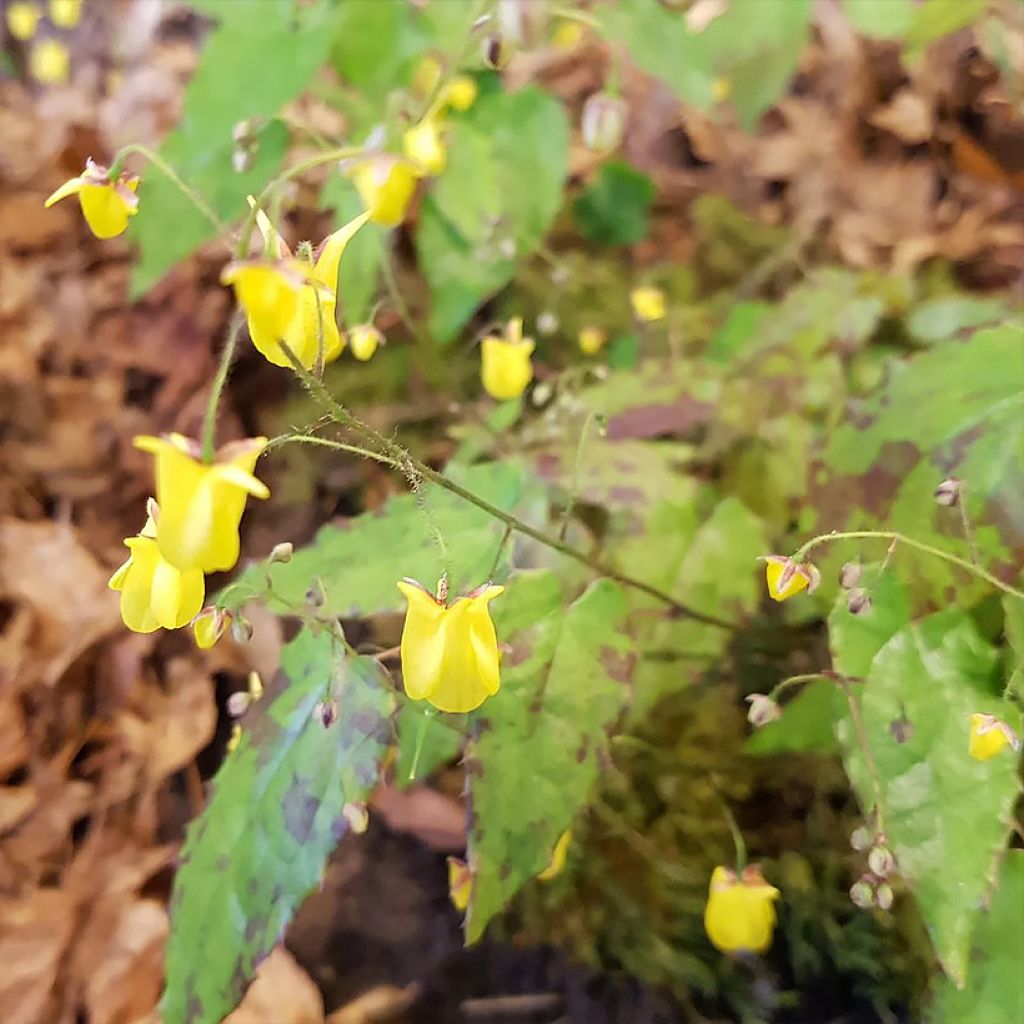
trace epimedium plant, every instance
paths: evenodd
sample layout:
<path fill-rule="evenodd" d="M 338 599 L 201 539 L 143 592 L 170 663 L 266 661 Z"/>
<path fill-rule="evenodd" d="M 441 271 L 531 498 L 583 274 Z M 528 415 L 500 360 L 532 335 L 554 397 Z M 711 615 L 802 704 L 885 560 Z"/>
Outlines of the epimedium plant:
<path fill-rule="evenodd" d="M 481 331 L 480 388 L 497 403 L 489 424 L 442 473 L 356 415 L 332 387 L 328 368 L 348 350 L 361 363 L 373 358 L 384 338 L 374 322 L 377 299 L 393 306 L 417 344 L 447 346 L 537 251 L 556 290 L 570 288 L 543 242 L 564 199 L 570 125 L 560 104 L 534 86 L 506 93 L 493 73 L 514 46 L 608 32 L 690 103 L 711 107 L 728 93 L 745 121 L 768 109 L 794 71 L 810 5 L 758 0 L 756 18 L 785 13 L 785 24 L 742 53 L 724 45 L 754 6 L 738 3 L 707 32 L 654 0 L 584 9 L 488 3 L 407 5 L 359 1 L 262 4 L 259 26 L 244 2 L 196 5 L 219 19 L 187 98 L 182 126 L 157 152 L 130 144 L 106 167 L 91 162 L 46 201 L 77 198 L 91 231 L 109 239 L 138 224 L 140 288 L 209 237 L 231 242 L 221 279 L 237 299 L 200 436 L 135 439 L 155 460 L 155 495 L 113 579 L 127 628 L 143 632 L 192 626 L 200 647 L 251 634 L 244 608 L 254 601 L 302 622 L 274 678 L 233 703 L 239 719 L 208 806 L 189 831 L 175 884 L 163 1020 L 218 1021 L 234 1006 L 345 833 L 365 830 L 369 795 L 385 773 L 402 784 L 461 753 L 468 770 L 468 856 L 450 862 L 452 896 L 473 942 L 525 884 L 572 870 L 574 820 L 587 809 L 612 741 L 672 691 L 699 682 L 767 596 L 793 621 L 827 617 L 831 663 L 747 695 L 754 753 L 807 748 L 806 732 L 835 741 L 866 820 L 852 840 L 865 862 L 849 893 L 855 905 L 884 914 L 905 891 L 916 899 L 949 984 L 936 998 L 952 1008 L 971 984 L 992 1001 L 1020 996 L 998 971 L 969 972 L 974 936 L 991 957 L 998 939 L 980 907 L 988 895 L 999 917 L 1019 864 L 1006 845 L 1014 825 L 1024 658 L 1020 517 L 1011 486 L 1024 478 L 1021 452 L 992 433 L 1020 438 L 1022 375 L 1007 372 L 1019 339 L 1002 304 L 944 331 L 863 388 L 874 333 L 894 302 L 885 283 L 833 268 L 812 275 L 778 304 L 737 302 L 698 353 L 678 351 L 677 295 L 653 274 L 618 288 L 620 310 L 578 329 L 579 360 L 534 385 L 536 344 L 514 308 L 504 328 Z M 281 544 L 205 605 L 205 575 L 235 568 L 246 499 L 269 499 L 257 463 L 290 445 L 375 460 L 405 480 L 409 492 L 341 530 L 327 525 L 305 549 Z M 787 893 L 748 858 L 742 832 L 723 800 L 736 858 L 709 870 L 704 925 L 710 943 L 731 958 L 768 950 Z M 239 342 L 246 334 L 262 357 L 294 376 L 318 414 L 306 427 L 217 446 L 217 411 Z M 346 85 L 330 95 L 363 143 L 316 140 L 314 152 L 279 170 L 292 122 L 278 114 L 328 56 Z M 287 245 L 278 226 L 288 184 L 327 167 L 324 195 L 343 223 L 318 244 Z M 394 270 L 390 231 L 407 223 L 416 200 L 415 248 L 432 299 L 424 328 L 411 314 Z M 614 67 L 607 87 L 586 101 L 580 133 L 596 152 L 613 158 L 625 115 Z M 213 75 L 289 46 L 288 67 L 210 109 Z M 406 610 L 399 650 L 356 650 L 340 619 L 400 610 Z M 631 174 L 610 174 L 608 190 L 624 179 L 646 219 L 650 196 Z M 837 322 L 855 355 L 845 364 L 829 346 Z M 924 46 L 931 31 L 913 11 L 907 46 Z M 596 231 L 614 199 L 582 204 Z M 749 68 L 770 57 L 770 82 L 749 85 Z M 769 537 L 792 539 L 792 554 L 771 554 Z M 836 562 L 841 546 L 856 544 L 858 559 Z M 699 470 L 712 462 L 722 470 L 713 484 Z M 688 54 L 684 75 L 668 44 Z M 545 414 L 524 413 L 524 395 Z"/>

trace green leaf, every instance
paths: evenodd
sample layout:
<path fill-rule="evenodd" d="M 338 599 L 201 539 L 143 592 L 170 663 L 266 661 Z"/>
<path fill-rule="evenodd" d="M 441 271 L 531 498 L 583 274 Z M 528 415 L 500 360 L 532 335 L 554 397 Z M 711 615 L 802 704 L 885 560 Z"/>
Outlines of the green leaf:
<path fill-rule="evenodd" d="M 429 327 L 440 344 L 451 342 L 482 300 L 503 287 L 513 276 L 516 260 L 533 251 L 541 242 L 560 205 L 568 155 L 568 127 L 564 109 L 556 100 L 532 86 L 516 92 L 481 96 L 464 118 L 452 125 L 447 167 L 425 199 L 417 239 L 419 258 L 433 295 Z"/>
<path fill-rule="evenodd" d="M 941 297 L 926 301 L 915 307 L 907 318 L 907 329 L 916 340 L 928 344 L 953 338 L 963 330 L 993 324 L 1010 317 L 1011 313 L 1007 306 L 999 300 L 964 295 Z"/>
<path fill-rule="evenodd" d="M 990 906 L 979 915 L 973 946 L 968 984 L 960 990 L 949 980 L 939 982 L 932 1019 L 938 1024 L 1005 1024 L 1024 1020 L 1024 930 L 1021 926 L 1021 913 L 1024 906 L 1024 851 L 1012 848 L 1006 854 L 997 891 L 993 895 Z"/>
<path fill-rule="evenodd" d="M 914 14 L 914 0 L 843 0 L 843 8 L 852 25 L 861 33 L 868 36 L 882 38 L 902 38 L 910 27 Z"/>
<path fill-rule="evenodd" d="M 724 323 L 715 333 L 708 344 L 706 355 L 709 360 L 716 363 L 727 363 L 754 343 L 760 325 L 773 308 L 769 304 L 758 301 L 747 301 L 738 303 L 732 306 Z"/>
<path fill-rule="evenodd" d="M 957 31 L 969 25 L 983 14 L 988 0 L 925 0 L 916 6 L 904 40 L 907 50 L 915 51 L 920 50 L 933 41 Z"/>
<path fill-rule="evenodd" d="M 1005 846 L 1008 817 L 1020 791 L 1017 758 L 1003 755 L 981 763 L 968 756 L 969 713 L 990 710 L 1017 727 L 1019 714 L 991 695 L 996 654 L 963 612 L 950 610 L 903 627 L 877 652 L 865 684 L 852 684 L 860 702 L 864 732 L 881 791 L 885 833 L 897 859 L 899 872 L 914 893 L 942 966 L 958 988 L 965 984 L 973 923 L 999 851 Z M 876 805 L 875 782 L 858 742 L 855 725 L 847 713 L 836 725 L 845 765 L 864 809 Z M 901 743 L 889 732 L 890 723 L 903 716 L 912 724 L 911 734 Z M 830 620 L 847 614 L 841 601 Z M 848 653 L 832 633 L 838 655 Z"/>
<path fill-rule="evenodd" d="M 620 587 L 607 580 L 597 581 L 565 611 L 557 577 L 545 571 L 516 577 L 506 594 L 492 605 L 498 636 L 512 647 L 502 664 L 502 689 L 478 712 L 474 739 L 468 752 L 472 825 L 468 858 L 474 880 L 467 922 L 467 941 L 479 940 L 487 924 L 525 882 L 547 866 L 556 842 L 588 799 L 598 778 L 599 759 L 607 754 L 607 734 L 627 702 L 634 655 L 623 629 L 627 605 Z"/>
<path fill-rule="evenodd" d="M 324 1 L 298 8 L 293 4 L 260 5 L 260 16 L 244 19 L 231 15 L 206 40 L 198 67 L 187 89 L 180 123 L 159 149 L 162 156 L 188 185 L 198 191 L 221 220 L 229 222 L 246 212 L 246 194 L 258 191 L 276 174 L 289 139 L 284 126 L 276 122 L 260 129 L 254 163 L 247 172 L 239 174 L 232 168 L 233 127 L 242 120 L 274 117 L 283 105 L 298 95 L 322 62 L 330 45 L 335 6 Z M 136 297 L 157 282 L 170 268 L 215 234 L 215 229 L 183 194 L 153 165 L 145 168 L 138 215 L 133 218 L 129 230 L 140 245 L 140 258 L 133 271 L 132 292 Z M 292 12 L 285 21 L 278 15 L 284 5 Z"/>
<path fill-rule="evenodd" d="M 610 162 L 602 165 L 595 180 L 573 204 L 573 216 L 583 236 L 591 241 L 608 245 L 625 245 L 641 241 L 647 235 L 649 211 L 655 194 L 654 185 L 647 176 L 620 162 Z"/>
<path fill-rule="evenodd" d="M 326 859 L 347 830 L 346 804 L 365 804 L 377 780 L 379 763 L 389 745 L 392 703 L 389 682 L 374 659 L 346 657 L 329 634 L 304 631 L 283 649 L 281 670 L 268 687 L 268 692 L 243 721 L 242 739 L 216 775 L 212 797 L 202 815 L 190 826 L 172 896 L 172 927 L 167 950 L 167 983 L 161 1009 L 164 1024 L 217 1024 L 237 1004 L 260 962 L 280 940 L 298 905 L 322 878 Z M 339 719 L 326 729 L 314 711 L 319 701 L 334 700 L 341 710 Z"/>
<path fill-rule="evenodd" d="M 361 515 L 342 526 L 325 525 L 310 545 L 296 552 L 289 563 L 274 565 L 269 569 L 275 593 L 294 606 L 303 605 L 307 591 L 320 580 L 325 596 L 323 612 L 334 615 L 369 614 L 400 608 L 404 601 L 395 584 L 403 577 L 416 578 L 432 589 L 444 566 L 417 496 L 409 494 L 391 498 L 380 512 Z M 485 581 L 494 564 L 503 533 L 503 524 L 468 502 L 434 485 L 423 488 L 424 505 L 445 539 L 451 558 L 453 593 L 470 589 Z M 479 465 L 466 471 L 461 481 L 469 490 L 507 511 L 515 508 L 525 495 L 522 474 L 516 465 L 507 463 Z M 225 590 L 221 599 L 224 607 L 237 608 L 253 593 L 262 591 L 267 568 L 259 564 L 243 572 L 233 586 Z"/>
<path fill-rule="evenodd" d="M 765 755 L 781 753 L 814 753 L 828 755 L 839 751 L 833 728 L 835 714 L 835 683 L 828 680 L 817 680 L 807 684 L 797 696 L 784 704 L 783 717 L 760 728 L 747 740 L 744 749 L 750 755 Z"/>
<path fill-rule="evenodd" d="M 876 655 L 895 634 L 910 623 L 910 609 L 906 589 L 893 567 L 881 574 L 879 564 L 864 567 L 859 585 L 870 594 L 872 605 L 867 613 L 855 615 L 849 612 L 847 605 L 848 595 L 840 594 L 829 618 L 829 637 L 834 669 L 843 675 L 862 679 L 866 677 Z"/>

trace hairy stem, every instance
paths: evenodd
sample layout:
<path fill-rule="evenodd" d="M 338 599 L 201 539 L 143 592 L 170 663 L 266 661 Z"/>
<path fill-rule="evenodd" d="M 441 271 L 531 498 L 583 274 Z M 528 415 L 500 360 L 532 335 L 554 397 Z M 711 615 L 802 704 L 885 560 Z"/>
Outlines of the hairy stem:
<path fill-rule="evenodd" d="M 232 318 L 221 354 L 219 365 L 211 389 L 204 417 L 202 432 L 202 456 L 205 462 L 212 462 L 215 454 L 215 437 L 218 406 L 233 360 L 243 320 L 242 312 L 238 309 Z"/>

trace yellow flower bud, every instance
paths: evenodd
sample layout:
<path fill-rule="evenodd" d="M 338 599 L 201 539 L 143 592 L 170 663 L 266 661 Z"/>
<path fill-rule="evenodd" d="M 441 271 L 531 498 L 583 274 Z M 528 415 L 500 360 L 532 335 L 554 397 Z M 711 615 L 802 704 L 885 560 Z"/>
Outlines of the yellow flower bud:
<path fill-rule="evenodd" d="M 769 594 L 772 599 L 779 602 L 784 601 L 806 589 L 810 593 L 816 589 L 820 581 L 820 575 L 815 567 L 809 563 L 797 563 L 785 556 L 772 555 L 763 557 L 766 567 L 766 577 Z"/>
<path fill-rule="evenodd" d="M 719 77 L 713 80 L 712 86 L 713 98 L 716 103 L 722 103 L 729 99 L 732 93 L 732 83 L 730 79 L 726 77 Z"/>
<path fill-rule="evenodd" d="M 643 322 L 652 322 L 664 318 L 666 311 L 665 295 L 660 289 L 652 286 L 642 286 L 631 290 L 630 299 L 633 311 L 637 319 Z"/>
<path fill-rule="evenodd" d="M 158 549 L 155 524 L 151 516 L 141 533 L 124 541 L 130 552 L 129 558 L 115 571 L 108 583 L 110 589 L 120 592 L 120 610 L 123 623 L 133 632 L 150 633 L 159 628 L 176 629 L 186 625 L 202 607 L 205 586 L 202 572 L 198 570 L 180 571 L 163 559 Z"/>
<path fill-rule="evenodd" d="M 458 75 L 445 88 L 443 94 L 443 101 L 449 106 L 459 111 L 466 111 L 472 106 L 478 96 L 478 88 L 475 79 L 467 75 Z"/>
<path fill-rule="evenodd" d="M 522 337 L 522 320 L 517 318 L 510 321 L 505 336 L 486 336 L 481 343 L 481 378 L 484 389 L 492 397 L 498 400 L 512 399 L 520 396 L 533 378 L 533 367 L 530 359 L 535 347 L 532 339 Z"/>
<path fill-rule="evenodd" d="M 19 41 L 27 41 L 35 35 L 41 13 L 37 4 L 32 2 L 22 2 L 22 0 L 16 0 L 8 5 L 5 13 L 7 29 L 12 38 Z"/>
<path fill-rule="evenodd" d="M 397 585 L 406 598 L 408 606 L 401 641 L 401 661 L 405 693 L 414 700 L 426 700 L 440 710 L 455 713 L 472 711 L 500 689 L 499 658 L 496 635 L 488 607 L 490 601 L 502 593 L 504 587 L 486 585 L 449 605 L 436 598 L 416 581 L 403 579 Z"/>
<path fill-rule="evenodd" d="M 94 235 L 102 239 L 114 237 L 125 231 L 129 218 L 137 213 L 138 201 L 136 194 L 139 183 L 138 177 L 122 173 L 116 181 L 111 180 L 108 169 L 88 160 L 85 169 L 81 175 L 66 182 L 48 197 L 43 206 L 47 208 L 74 194 L 78 197 L 83 216 Z"/>
<path fill-rule="evenodd" d="M 537 875 L 539 881 L 548 881 L 556 877 L 563 871 L 567 862 L 568 852 L 571 841 L 571 830 L 566 830 L 558 839 L 553 849 L 550 861 L 547 867 Z"/>
<path fill-rule="evenodd" d="M 161 508 L 156 537 L 160 554 L 168 562 L 183 572 L 195 569 L 206 573 L 228 570 L 236 564 L 239 553 L 239 526 L 247 496 L 267 498 L 270 492 L 253 474 L 256 462 L 268 440 L 263 437 L 234 442 L 221 448 L 212 464 L 200 461 L 198 444 L 177 433 L 166 437 L 140 436 L 133 439 L 136 447 L 156 456 L 157 499 Z"/>
<path fill-rule="evenodd" d="M 232 613 L 228 610 L 210 606 L 203 609 L 195 618 L 193 622 L 193 633 L 197 647 L 201 649 L 211 649 L 227 631 L 232 621 Z"/>
<path fill-rule="evenodd" d="M 77 25 L 81 17 L 83 0 L 49 0 L 49 17 L 52 24 L 56 27 L 64 29 L 70 29 Z"/>
<path fill-rule="evenodd" d="M 457 910 L 463 912 L 467 909 L 471 895 L 472 879 L 468 866 L 462 859 L 450 855 L 447 859 L 449 886 L 449 893 L 451 901 Z"/>
<path fill-rule="evenodd" d="M 607 342 L 607 333 L 599 327 L 593 326 L 586 326 L 580 329 L 578 336 L 578 344 L 581 351 L 587 355 L 597 355 Z"/>
<path fill-rule="evenodd" d="M 765 882 L 758 868 L 751 866 L 745 870 L 741 879 L 730 869 L 720 866 L 715 868 L 711 879 L 704 917 L 705 930 L 712 944 L 721 951 L 729 953 L 748 952 L 761 953 L 770 945 L 776 918 L 774 902 L 780 894 L 779 890 Z"/>
<path fill-rule="evenodd" d="M 443 67 L 439 59 L 431 53 L 421 59 L 413 73 L 412 84 L 413 92 L 421 99 L 426 99 L 432 96 L 440 82 L 443 72 Z"/>
<path fill-rule="evenodd" d="M 66 44 L 56 39 L 43 39 L 33 44 L 29 53 L 28 66 L 31 76 L 40 83 L 46 85 L 62 85 L 67 83 L 70 73 L 70 54 Z"/>
<path fill-rule="evenodd" d="M 1020 750 L 1020 740 L 1008 725 L 993 715 L 981 713 L 970 714 L 969 755 L 974 759 L 980 761 L 988 760 L 996 756 L 1008 745 L 1015 751 Z"/>
<path fill-rule="evenodd" d="M 427 118 L 405 132 L 403 139 L 403 149 L 405 154 L 421 173 L 431 175 L 438 175 L 445 169 L 447 155 L 436 119 Z"/>
<path fill-rule="evenodd" d="M 416 168 L 406 160 L 391 155 L 383 155 L 360 162 L 350 174 L 371 221 L 386 227 L 396 227 L 403 219 L 415 189 L 417 177 Z"/>
<path fill-rule="evenodd" d="M 575 48 L 583 38 L 584 30 L 583 25 L 574 19 L 562 18 L 558 23 L 552 35 L 551 42 L 556 49 L 569 50 Z"/>
<path fill-rule="evenodd" d="M 350 347 L 353 355 L 358 361 L 367 361 L 374 355 L 379 345 L 385 341 L 383 334 L 372 324 L 355 325 L 351 330 L 349 336 Z"/>

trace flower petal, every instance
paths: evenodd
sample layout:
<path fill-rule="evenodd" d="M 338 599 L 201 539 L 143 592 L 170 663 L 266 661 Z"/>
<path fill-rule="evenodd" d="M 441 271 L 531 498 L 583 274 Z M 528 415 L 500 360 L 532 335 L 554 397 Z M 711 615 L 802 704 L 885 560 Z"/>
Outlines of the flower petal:
<path fill-rule="evenodd" d="M 94 183 L 87 178 L 79 176 L 68 180 L 52 193 L 44 202 L 44 208 L 48 208 L 52 206 L 56 203 L 70 196 L 79 194 L 83 188 Z"/>
<path fill-rule="evenodd" d="M 429 697 L 439 682 L 443 665 L 445 638 L 442 623 L 447 610 L 418 584 L 412 581 L 403 580 L 396 584 L 407 600 L 407 612 L 401 640 L 401 659 L 405 691 L 412 699 L 419 700 Z"/>

